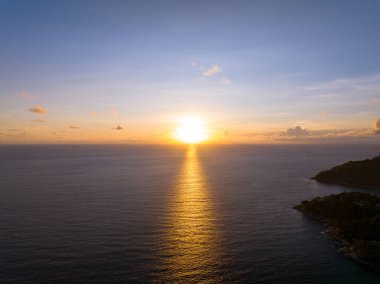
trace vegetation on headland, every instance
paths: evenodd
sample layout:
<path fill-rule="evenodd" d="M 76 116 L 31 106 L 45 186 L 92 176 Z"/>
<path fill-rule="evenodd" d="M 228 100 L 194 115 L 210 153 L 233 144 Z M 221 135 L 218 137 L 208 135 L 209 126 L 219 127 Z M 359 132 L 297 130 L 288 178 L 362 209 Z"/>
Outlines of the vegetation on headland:
<path fill-rule="evenodd" d="M 326 235 L 329 239 L 334 240 L 338 246 L 339 252 L 351 259 L 371 266 L 380 270 L 380 197 L 366 193 L 356 192 L 345 192 L 340 194 L 335 194 L 323 197 L 317 197 L 309 201 L 303 201 L 294 208 L 315 219 L 325 222 L 327 226 Z"/>
<path fill-rule="evenodd" d="M 341 165 L 332 168 L 332 169 L 318 173 L 313 179 L 317 180 L 317 181 L 326 183 L 339 184 L 351 186 L 374 188 L 380 188 L 380 156 L 374 158 L 361 161 L 351 161 Z"/>

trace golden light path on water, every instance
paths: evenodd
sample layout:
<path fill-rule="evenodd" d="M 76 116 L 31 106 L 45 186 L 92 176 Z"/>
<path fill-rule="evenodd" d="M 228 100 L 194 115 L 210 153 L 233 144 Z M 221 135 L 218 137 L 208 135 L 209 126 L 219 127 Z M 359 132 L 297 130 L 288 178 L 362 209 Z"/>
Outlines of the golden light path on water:
<path fill-rule="evenodd" d="M 218 244 L 218 240 L 219 236 L 215 224 L 215 216 L 205 180 L 195 146 L 189 146 L 187 153 L 186 158 L 179 181 L 174 193 L 168 220 L 167 221 L 165 236 L 161 253 L 161 271 L 160 280 L 169 283 L 213 283 L 218 282 L 219 251 Z"/>

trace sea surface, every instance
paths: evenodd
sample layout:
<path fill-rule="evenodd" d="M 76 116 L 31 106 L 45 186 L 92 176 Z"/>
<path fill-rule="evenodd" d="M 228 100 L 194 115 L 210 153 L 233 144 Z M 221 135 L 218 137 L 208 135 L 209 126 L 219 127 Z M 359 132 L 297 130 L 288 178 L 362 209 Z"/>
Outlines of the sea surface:
<path fill-rule="evenodd" d="M 300 201 L 318 196 L 355 190 L 380 194 L 377 190 L 357 189 L 321 184 L 309 179 L 318 172 L 350 160 L 359 160 L 380 155 L 380 145 L 268 145 L 196 146 L 65 145 L 13 146 L 0 146 L 0 283 L 267 283 L 380 283 L 379 274 L 338 254 L 333 244 L 322 233 L 324 226 L 306 217 L 291 208 Z"/>

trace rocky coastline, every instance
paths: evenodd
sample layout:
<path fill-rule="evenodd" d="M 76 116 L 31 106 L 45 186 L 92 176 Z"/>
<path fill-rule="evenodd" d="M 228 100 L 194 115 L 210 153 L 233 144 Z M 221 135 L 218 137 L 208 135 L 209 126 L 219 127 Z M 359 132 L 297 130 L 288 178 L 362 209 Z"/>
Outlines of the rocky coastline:
<path fill-rule="evenodd" d="M 324 224 L 326 228 L 324 234 L 327 238 L 335 243 L 338 252 L 349 259 L 380 271 L 380 197 L 364 193 L 355 192 L 345 193 L 323 197 L 318 197 L 308 201 L 303 201 L 293 208 L 298 210 L 308 217 L 318 221 Z M 366 227 L 367 230 L 363 233 L 360 229 Z M 355 211 L 357 214 L 357 218 L 353 218 Z"/>

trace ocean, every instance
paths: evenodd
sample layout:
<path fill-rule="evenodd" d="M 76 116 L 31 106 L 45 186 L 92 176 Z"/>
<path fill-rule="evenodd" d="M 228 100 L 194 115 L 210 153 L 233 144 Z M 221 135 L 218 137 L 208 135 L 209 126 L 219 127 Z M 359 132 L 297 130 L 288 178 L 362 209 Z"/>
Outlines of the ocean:
<path fill-rule="evenodd" d="M 379 190 L 358 189 L 317 183 L 309 178 L 318 172 L 347 161 L 371 158 L 380 154 L 380 145 L 237 145 L 219 146 L 203 145 L 193 146 L 77 145 L 3 145 L 0 149 L 0 283 L 271 283 L 380 283 L 380 274 L 366 267 L 353 262 L 338 254 L 334 244 L 323 236 L 323 225 L 306 217 L 291 208 L 301 201 L 318 196 L 355 190 L 380 194 Z"/>

